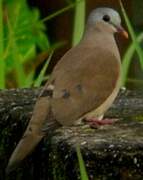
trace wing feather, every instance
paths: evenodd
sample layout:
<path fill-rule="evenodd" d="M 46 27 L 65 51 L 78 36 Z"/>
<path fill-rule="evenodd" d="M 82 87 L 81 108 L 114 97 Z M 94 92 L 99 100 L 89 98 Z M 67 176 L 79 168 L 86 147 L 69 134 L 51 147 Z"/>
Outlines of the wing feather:
<path fill-rule="evenodd" d="M 97 108 L 110 96 L 115 87 L 120 74 L 119 70 L 120 62 L 117 58 L 112 52 L 104 50 L 95 49 L 95 48 L 90 49 L 86 48 L 81 50 L 76 47 L 76 51 L 74 48 L 69 51 L 65 55 L 57 65 L 52 74 L 51 78 L 54 83 L 54 87 L 52 103 L 52 107 L 54 115 L 57 121 L 65 125 L 69 125 L 73 124 L 76 120 L 93 109 Z M 101 55 L 102 50 L 105 54 Z"/>

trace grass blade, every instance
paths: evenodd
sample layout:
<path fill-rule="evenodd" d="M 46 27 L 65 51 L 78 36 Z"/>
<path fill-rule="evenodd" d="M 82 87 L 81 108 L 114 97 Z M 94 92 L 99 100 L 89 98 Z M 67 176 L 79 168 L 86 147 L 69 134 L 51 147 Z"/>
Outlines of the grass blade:
<path fill-rule="evenodd" d="M 54 51 L 52 51 L 44 65 L 39 75 L 35 81 L 34 86 L 35 87 L 39 87 L 41 84 L 44 78 L 44 76 L 50 61 L 53 55 Z"/>
<path fill-rule="evenodd" d="M 76 150 L 79 164 L 81 179 L 82 180 L 89 180 L 86 170 L 86 169 L 83 159 L 80 149 L 80 148 L 77 144 Z"/>
<path fill-rule="evenodd" d="M 75 0 L 76 6 L 75 4 L 75 9 L 74 24 L 73 35 L 72 42 L 72 46 L 74 46 L 80 41 L 84 31 L 85 19 L 85 0 Z"/>
<path fill-rule="evenodd" d="M 130 64 L 131 64 L 131 61 L 135 51 L 135 47 L 134 43 L 132 43 L 127 50 L 123 58 L 122 65 L 122 84 L 124 87 L 127 79 L 127 77 L 128 73 Z M 137 42 L 140 43 L 143 41 L 143 33 L 141 33 L 137 38 Z"/>
<path fill-rule="evenodd" d="M 130 22 L 126 12 L 123 5 L 121 0 L 119 0 L 119 1 L 123 15 L 128 28 L 130 34 L 135 47 L 137 53 L 140 61 L 141 67 L 143 70 L 143 52 L 138 42 L 137 41 L 136 35 Z"/>

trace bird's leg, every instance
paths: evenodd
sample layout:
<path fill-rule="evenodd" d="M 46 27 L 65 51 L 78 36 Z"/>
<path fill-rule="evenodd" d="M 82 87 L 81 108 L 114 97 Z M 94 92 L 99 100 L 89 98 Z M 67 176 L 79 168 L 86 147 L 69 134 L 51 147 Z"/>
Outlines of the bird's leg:
<path fill-rule="evenodd" d="M 90 127 L 94 128 L 98 128 L 100 126 L 106 125 L 110 125 L 116 122 L 118 119 L 113 119 L 107 118 L 101 119 L 103 118 L 85 118 L 84 121 L 85 122 L 89 124 L 90 126 Z"/>

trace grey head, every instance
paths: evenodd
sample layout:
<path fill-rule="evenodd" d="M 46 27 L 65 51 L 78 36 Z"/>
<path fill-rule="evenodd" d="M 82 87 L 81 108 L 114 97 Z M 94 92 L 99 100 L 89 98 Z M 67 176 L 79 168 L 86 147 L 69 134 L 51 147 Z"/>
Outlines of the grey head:
<path fill-rule="evenodd" d="M 120 32 L 126 36 L 127 38 L 127 32 L 122 28 L 121 23 L 121 18 L 118 12 L 111 8 L 103 7 L 95 9 L 90 13 L 90 14 L 88 18 L 87 25 L 92 25 L 96 26 L 96 25 L 98 22 L 104 24 L 106 27 L 106 25 L 112 28 L 113 32 Z"/>

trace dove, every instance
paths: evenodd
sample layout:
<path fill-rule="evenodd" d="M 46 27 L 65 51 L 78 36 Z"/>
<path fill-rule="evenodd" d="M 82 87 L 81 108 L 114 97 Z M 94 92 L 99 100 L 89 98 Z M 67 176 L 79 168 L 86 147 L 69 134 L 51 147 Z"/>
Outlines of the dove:
<path fill-rule="evenodd" d="M 114 34 L 117 33 L 121 34 L 127 38 L 128 34 L 121 25 L 121 19 L 119 13 L 113 9 L 105 7 L 101 7 L 93 10 L 88 17 L 83 36 L 79 43 L 68 51 L 65 54 L 59 61 L 54 68 L 48 81 L 41 92 L 34 107 L 33 114 L 25 132 L 22 138 L 16 147 L 10 158 L 6 171 L 8 173 L 14 170 L 26 156 L 30 154 L 43 137 L 48 135 L 61 126 L 71 126 L 84 119 L 98 123 L 109 124 L 103 118 L 104 114 L 110 107 L 114 101 L 119 91 L 121 84 L 120 85 L 121 77 L 121 62 L 120 55 L 117 44 L 114 38 Z"/>

